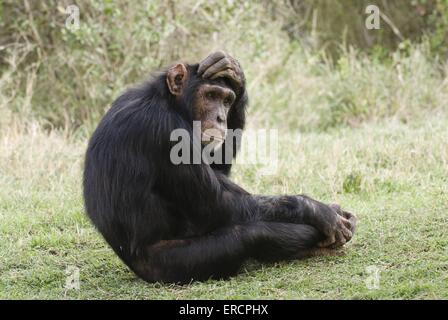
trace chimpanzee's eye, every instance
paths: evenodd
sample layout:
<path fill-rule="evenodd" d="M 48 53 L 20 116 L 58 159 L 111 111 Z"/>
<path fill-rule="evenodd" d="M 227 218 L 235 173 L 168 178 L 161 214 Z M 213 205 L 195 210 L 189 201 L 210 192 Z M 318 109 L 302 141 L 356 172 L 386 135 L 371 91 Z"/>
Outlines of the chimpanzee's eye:
<path fill-rule="evenodd" d="M 213 92 L 207 92 L 205 96 L 206 96 L 207 99 L 213 99 L 214 97 L 214 96 Z"/>
<path fill-rule="evenodd" d="M 233 101 L 229 98 L 225 98 L 224 100 L 224 104 L 226 105 L 230 105 L 232 102 Z"/>

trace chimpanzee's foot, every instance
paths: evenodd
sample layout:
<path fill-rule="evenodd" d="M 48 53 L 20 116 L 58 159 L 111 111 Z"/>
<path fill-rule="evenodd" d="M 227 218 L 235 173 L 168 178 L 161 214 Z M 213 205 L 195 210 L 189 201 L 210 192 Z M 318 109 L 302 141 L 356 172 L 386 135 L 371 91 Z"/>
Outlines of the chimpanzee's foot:
<path fill-rule="evenodd" d="M 336 211 L 339 217 L 338 227 L 334 235 L 330 237 L 319 243 L 319 247 L 324 248 L 328 248 L 332 249 L 337 248 L 343 245 L 347 242 L 350 241 L 355 231 L 356 227 L 357 220 L 355 216 L 351 213 L 342 210 L 338 204 L 330 204 L 329 206 Z"/>

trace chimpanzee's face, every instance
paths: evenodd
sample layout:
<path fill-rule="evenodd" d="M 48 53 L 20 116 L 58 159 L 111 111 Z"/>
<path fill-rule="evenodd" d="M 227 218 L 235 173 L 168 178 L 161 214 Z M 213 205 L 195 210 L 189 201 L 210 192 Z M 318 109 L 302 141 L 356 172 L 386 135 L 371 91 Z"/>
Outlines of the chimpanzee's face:
<path fill-rule="evenodd" d="M 227 133 L 227 117 L 230 109 L 235 100 L 236 96 L 232 90 L 225 86 L 211 82 L 209 83 L 205 83 L 199 86 L 195 94 L 193 109 L 194 121 L 201 121 L 202 144 L 205 145 L 211 143 L 217 146 L 221 145 L 223 143 Z"/>
<path fill-rule="evenodd" d="M 178 64 L 168 69 L 166 82 L 172 95 L 180 98 L 184 95 L 186 90 L 193 90 L 192 107 L 193 121 L 201 121 L 201 140 L 203 145 L 213 143 L 215 148 L 220 146 L 224 142 L 227 132 L 227 119 L 229 111 L 236 98 L 235 92 L 221 80 L 205 80 L 201 79 L 193 88 L 187 88 L 188 81 L 193 79 L 198 80 L 195 75 L 189 75 L 186 66 L 182 64 Z"/>

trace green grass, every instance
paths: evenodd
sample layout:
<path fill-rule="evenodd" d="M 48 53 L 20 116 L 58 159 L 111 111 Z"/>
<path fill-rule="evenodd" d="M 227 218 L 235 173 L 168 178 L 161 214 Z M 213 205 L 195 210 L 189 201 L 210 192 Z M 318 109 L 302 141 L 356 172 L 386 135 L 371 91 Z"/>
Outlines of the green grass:
<path fill-rule="evenodd" d="M 0 19 L 5 34 L 0 61 L 0 298 L 82 299 L 243 298 L 413 299 L 448 298 L 448 64 L 432 51 L 434 37 L 419 44 L 406 41 L 394 52 L 377 46 L 377 54 L 369 55 L 343 45 L 334 37 L 345 20 L 337 19 L 338 26 L 319 20 L 319 27 L 333 31 L 317 35 L 344 49 L 332 60 L 306 43 L 318 43 L 312 34 L 301 33 L 301 41 L 291 40 L 287 33 L 289 18 L 281 13 L 294 12 L 288 4 L 276 4 L 278 16 L 266 2 L 228 1 L 116 1 L 78 1 L 81 14 L 80 29 L 72 32 L 66 29 L 64 7 L 42 1 L 4 1 L 0 7 L 5 13 Z M 212 281 L 182 286 L 147 284 L 137 279 L 119 260 L 94 229 L 84 214 L 81 193 L 82 161 L 88 136 L 112 101 L 125 87 L 137 82 L 150 72 L 175 61 L 196 62 L 215 49 L 225 49 L 239 60 L 245 71 L 250 99 L 249 129 L 279 128 L 279 169 L 274 175 L 260 176 L 259 166 L 235 166 L 233 179 L 251 192 L 260 194 L 305 193 L 322 201 L 339 203 L 359 217 L 357 234 L 340 255 L 311 258 L 307 260 L 265 265 L 248 262 L 238 276 L 226 281 Z M 65 290 L 67 266 L 80 269 L 81 290 Z M 372 276 L 368 270 L 373 266 L 380 271 L 379 288 L 369 289 L 366 284 Z M 327 9 L 336 19 L 341 6 L 336 3 Z M 365 19 L 364 14 L 354 17 L 348 14 L 350 24 Z M 365 32 L 360 25 L 349 32 L 358 36 Z M 302 26 L 304 20 L 294 14 L 291 18 Z"/>
<path fill-rule="evenodd" d="M 323 299 L 415 299 L 448 298 L 448 126 L 448 116 L 440 114 L 406 124 L 391 119 L 379 124 L 366 124 L 355 129 L 341 128 L 326 132 L 306 133 L 298 140 L 293 132 L 280 134 L 279 168 L 275 175 L 259 177 L 256 167 L 240 165 L 236 168 L 233 178 L 252 192 L 269 194 L 288 193 L 306 193 L 324 201 L 340 203 L 359 217 L 359 225 L 355 237 L 344 249 L 342 255 L 310 258 L 306 260 L 264 265 L 248 262 L 239 275 L 227 281 L 211 281 L 183 286 L 154 284 L 148 284 L 136 278 L 117 258 L 94 229 L 84 214 L 80 187 L 81 161 L 85 146 L 84 141 L 66 139 L 58 132 L 47 133 L 37 128 L 2 136 L 0 143 L 0 222 L 0 298 L 7 299 L 153 299 L 214 298 Z M 80 290 L 65 290 L 66 272 L 68 265 L 80 268 Z M 370 275 L 367 270 L 370 265 L 380 269 L 380 282 L 378 289 L 367 289 L 366 282 Z"/>

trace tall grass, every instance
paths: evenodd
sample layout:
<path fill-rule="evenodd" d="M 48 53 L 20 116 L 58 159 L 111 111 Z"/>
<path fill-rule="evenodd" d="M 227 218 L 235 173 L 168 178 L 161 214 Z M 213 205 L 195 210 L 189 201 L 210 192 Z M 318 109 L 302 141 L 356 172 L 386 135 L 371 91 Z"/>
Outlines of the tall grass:
<path fill-rule="evenodd" d="M 71 165 L 79 165 L 85 140 L 114 98 L 125 88 L 147 77 L 150 72 L 176 60 L 196 61 L 214 49 L 226 49 L 241 61 L 247 75 L 250 100 L 249 113 L 249 126 L 306 131 L 324 131 L 339 127 L 358 127 L 367 122 L 380 122 L 387 118 L 394 118 L 402 122 L 425 119 L 429 114 L 446 113 L 448 106 L 448 65 L 433 58 L 427 44 L 412 45 L 403 50 L 398 50 L 385 60 L 378 60 L 353 48 L 343 51 L 339 59 L 333 62 L 323 53 L 304 48 L 297 42 L 291 41 L 278 20 L 269 19 L 269 12 L 263 4 L 231 1 L 224 4 L 220 2 L 185 1 L 181 3 L 150 1 L 136 5 L 132 2 L 80 1 L 81 22 L 79 30 L 71 31 L 64 27 L 66 2 L 20 2 L 2 1 L 4 13 L 22 11 L 22 23 L 9 21 L 8 29 L 17 31 L 2 48 L 0 68 L 0 140 L 2 151 L 1 169 L 4 176 L 28 180 L 30 184 L 55 182 L 72 171 Z"/>
<path fill-rule="evenodd" d="M 442 298 L 448 295 L 446 273 L 448 174 L 447 122 L 448 116 L 448 64 L 434 55 L 430 43 L 406 44 L 387 56 L 369 55 L 349 46 L 340 51 L 337 59 L 291 38 L 285 30 L 285 20 L 272 17 L 272 8 L 265 2 L 201 0 L 171 1 L 76 1 L 81 13 L 80 29 L 72 31 L 65 28 L 65 8 L 71 1 L 0 0 L 0 298 L 258 298 Z M 344 257 L 325 257 L 249 270 L 231 281 L 199 283 L 184 287 L 152 285 L 136 281 L 95 231 L 84 214 L 81 192 L 82 162 L 88 136 L 112 101 L 124 88 L 146 78 L 150 72 L 177 60 L 196 62 L 209 52 L 218 48 L 227 50 L 239 59 L 246 73 L 250 98 L 249 127 L 279 128 L 279 168 L 275 175 L 260 177 L 256 166 L 235 166 L 232 179 L 252 192 L 262 194 L 307 193 L 323 201 L 340 203 L 359 216 L 359 228 Z M 78 266 L 81 271 L 81 291 L 64 290 L 66 266 Z M 365 286 L 366 266 L 381 267 L 381 289 L 369 291 Z"/>
<path fill-rule="evenodd" d="M 4 37 L 0 63 L 0 99 L 1 123 L 5 126 L 14 116 L 24 122 L 36 119 L 46 128 L 81 129 L 90 132 L 113 99 L 125 88 L 147 77 L 149 73 L 177 60 L 196 62 L 213 49 L 227 49 L 240 60 L 247 74 L 251 105 L 251 119 L 258 124 L 279 125 L 306 130 L 326 129 L 341 125 L 358 126 L 361 122 L 396 116 L 404 121 L 422 116 L 428 111 L 446 108 L 447 95 L 446 66 L 432 58 L 427 45 L 410 46 L 396 52 L 390 59 L 379 61 L 352 49 L 347 49 L 335 63 L 325 59 L 325 55 L 304 48 L 295 41 L 291 41 L 283 29 L 283 20 L 271 19 L 269 5 L 239 1 L 160 1 L 154 0 L 138 3 L 131 1 L 114 2 L 106 1 L 79 1 L 80 15 L 80 29 L 71 31 L 65 27 L 65 8 L 69 1 L 26 1 L 20 3 L 2 0 L 3 22 L 9 37 Z"/>

